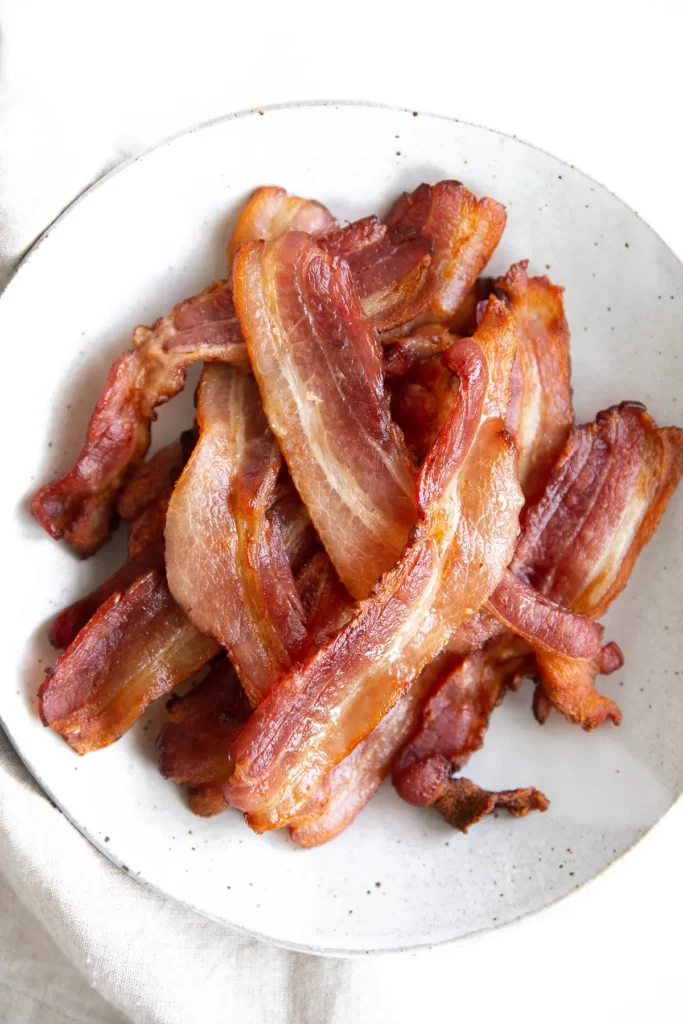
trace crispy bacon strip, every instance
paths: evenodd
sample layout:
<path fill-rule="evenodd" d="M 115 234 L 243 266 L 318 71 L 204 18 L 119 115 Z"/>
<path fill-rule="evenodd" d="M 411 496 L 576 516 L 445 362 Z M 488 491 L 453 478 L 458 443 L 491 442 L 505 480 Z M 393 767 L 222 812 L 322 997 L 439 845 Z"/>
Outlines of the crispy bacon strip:
<path fill-rule="evenodd" d="M 505 209 L 500 203 L 488 198 L 479 200 L 458 181 L 442 181 L 433 186 L 422 184 L 413 193 L 404 193 L 395 203 L 386 219 L 388 227 L 408 227 L 427 238 L 434 245 L 434 255 L 430 271 L 438 283 L 438 289 L 428 309 L 420 319 L 424 322 L 436 321 L 447 322 L 458 317 L 460 305 L 467 301 L 467 313 L 471 312 L 468 294 L 496 248 L 506 223 Z"/>
<path fill-rule="evenodd" d="M 204 368 L 198 391 L 197 410 L 200 437 L 169 503 L 166 530 L 166 565 L 170 591 L 198 630 L 216 637 L 227 650 L 250 701 L 256 705 L 275 679 L 307 651 L 310 641 L 282 537 L 276 523 L 267 515 L 281 464 L 278 446 L 266 423 L 255 380 L 226 366 L 210 365 Z"/>
<path fill-rule="evenodd" d="M 395 783 L 401 795 L 407 802 L 421 806 L 431 806 L 440 813 L 447 823 L 452 827 L 466 833 L 471 825 L 498 809 L 503 808 L 516 817 L 523 817 L 531 810 L 547 811 L 550 803 L 541 792 L 533 788 L 494 792 L 484 790 L 466 778 L 451 779 L 451 764 L 444 758 L 437 755 L 425 761 L 416 762 L 408 767 L 396 778 Z"/>
<path fill-rule="evenodd" d="M 459 386 L 458 378 L 452 374 L 441 358 L 429 358 L 417 364 L 411 372 L 401 379 L 393 390 L 391 406 L 393 418 L 403 432 L 408 448 L 420 462 L 436 439 L 452 408 Z M 455 339 L 449 334 L 452 343 Z"/>
<path fill-rule="evenodd" d="M 131 524 L 163 495 L 173 488 L 188 459 L 194 445 L 195 438 L 193 429 L 183 432 L 177 440 L 157 451 L 132 472 L 118 498 L 117 510 L 122 519 Z"/>
<path fill-rule="evenodd" d="M 389 773 L 396 754 L 413 732 L 418 724 L 422 702 L 443 671 L 444 660 L 448 661 L 448 656 L 440 656 L 421 672 L 419 677 L 392 709 L 354 750 L 324 777 L 314 795 L 296 816 L 292 824 L 291 837 L 298 845 L 309 848 L 321 845 L 340 834 L 366 805 Z"/>
<path fill-rule="evenodd" d="M 353 609 L 353 601 L 348 592 L 341 582 L 327 554 L 320 550 L 301 570 L 297 576 L 297 588 L 306 618 L 307 627 L 314 643 L 319 644 L 347 621 Z"/>
<path fill-rule="evenodd" d="M 163 550 L 166 517 L 168 506 L 172 493 L 171 487 L 166 492 L 162 493 L 158 499 L 149 506 L 131 523 L 128 544 L 128 553 L 129 559 L 134 559 L 147 549 L 153 545 L 160 544 Z"/>
<path fill-rule="evenodd" d="M 431 262 L 432 244 L 410 228 L 389 228 L 376 217 L 370 216 L 335 231 L 323 237 L 318 244 L 330 255 L 343 257 L 351 271 L 363 310 L 379 332 L 389 330 L 408 322 L 424 311 L 436 292 L 437 281 L 429 272 Z"/>
<path fill-rule="evenodd" d="M 233 739 L 251 712 L 251 706 L 228 659 L 222 656 L 213 666 L 206 677 L 188 693 L 181 697 L 172 697 L 168 704 L 169 720 L 163 728 L 157 741 L 157 747 L 161 750 L 160 771 L 164 777 L 189 788 L 189 804 L 194 813 L 206 817 L 222 812 L 227 806 L 223 797 L 222 788 L 232 769 L 230 750 Z"/>
<path fill-rule="evenodd" d="M 445 324 L 428 324 L 417 328 L 409 335 L 387 344 L 383 351 L 385 378 L 391 382 L 398 378 L 404 378 L 423 361 L 442 354 L 457 338 Z"/>
<path fill-rule="evenodd" d="M 624 403 L 599 414 L 594 423 L 574 429 L 540 500 L 525 512 L 524 531 L 515 556 L 514 568 L 545 596 L 592 619 L 600 617 L 626 584 L 640 551 L 651 537 L 683 472 L 683 433 L 677 428 L 658 428 L 640 404 Z M 619 708 L 594 690 L 595 673 L 612 671 L 622 663 L 618 647 L 608 644 L 595 660 L 573 662 L 556 653 L 536 651 L 543 688 L 548 700 L 570 720 L 590 730 L 609 717 L 619 723 Z"/>
<path fill-rule="evenodd" d="M 236 769 L 226 789 L 226 798 L 248 814 L 250 825 L 260 831 L 288 823 L 309 798 L 325 774 L 350 752 L 394 705 L 421 670 L 443 648 L 458 626 L 487 600 L 512 557 L 521 503 L 514 446 L 502 423 L 509 395 L 509 379 L 517 341 L 514 321 L 502 303 L 493 297 L 474 340 L 462 340 L 443 356 L 462 380 L 455 405 L 437 440 L 422 464 L 417 485 L 419 520 L 411 540 L 397 566 L 383 577 L 371 598 L 360 603 L 352 619 L 300 667 L 281 678 L 236 739 L 233 749 Z"/>
<path fill-rule="evenodd" d="M 151 328 L 137 327 L 133 334 L 133 348 L 118 358 L 112 366 L 91 419 L 85 444 L 74 466 L 61 478 L 42 487 L 33 497 L 31 507 L 34 517 L 54 539 L 65 538 L 79 555 L 90 556 L 109 538 L 117 497 L 131 471 L 144 457 L 150 442 L 150 428 L 155 409 L 183 389 L 187 366 L 200 360 L 224 362 L 246 366 L 246 355 L 228 281 L 220 281 L 175 307 L 169 315 L 158 320 Z"/>
<path fill-rule="evenodd" d="M 319 541 L 307 510 L 300 498 L 287 471 L 282 469 L 267 516 L 275 523 L 281 534 L 288 560 L 293 572 L 297 573 L 311 557 L 319 546 Z"/>
<path fill-rule="evenodd" d="M 269 423 L 280 443 L 296 486 L 343 583 L 354 597 L 367 596 L 378 577 L 398 559 L 415 519 L 413 469 L 399 431 L 392 422 L 383 384 L 381 357 L 373 328 L 361 310 L 347 263 L 323 252 L 306 235 L 291 233 L 277 241 L 244 244 L 237 255 L 234 272 L 235 299 Z"/>
<path fill-rule="evenodd" d="M 46 670 L 46 678 L 39 692 L 39 707 L 43 722 L 61 734 L 78 753 L 83 754 L 107 746 L 128 730 L 152 700 L 167 694 L 205 665 L 221 649 L 216 641 L 199 633 L 188 621 L 171 596 L 162 575 L 152 570 L 135 581 L 125 592 L 112 594 L 100 607 L 53 667 Z"/>
<path fill-rule="evenodd" d="M 527 273 L 528 259 L 511 266 L 505 276 L 497 279 L 495 285 L 496 291 L 505 297 L 517 324 L 520 340 L 512 381 L 512 394 L 506 423 L 518 446 L 520 479 L 526 500 L 533 500 L 542 492 L 550 472 L 566 441 L 574 419 L 571 392 L 570 336 L 563 305 L 563 289 L 552 284 L 547 277 L 529 277 Z"/>
<path fill-rule="evenodd" d="M 264 186 L 255 190 L 243 208 L 230 240 L 227 250 L 227 267 L 231 268 L 237 251 L 241 245 L 258 240 L 272 241 L 291 231 L 305 232 L 315 239 L 334 230 L 337 224 L 336 220 L 324 206 L 316 201 L 289 195 L 282 187 Z"/>

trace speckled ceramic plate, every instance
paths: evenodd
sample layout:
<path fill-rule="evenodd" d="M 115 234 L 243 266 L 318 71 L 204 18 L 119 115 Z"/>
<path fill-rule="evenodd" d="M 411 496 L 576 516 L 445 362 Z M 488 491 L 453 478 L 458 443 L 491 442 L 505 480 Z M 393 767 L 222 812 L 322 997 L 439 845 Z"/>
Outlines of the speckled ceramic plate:
<path fill-rule="evenodd" d="M 84 564 L 44 535 L 27 515 L 27 496 L 40 483 L 67 466 L 78 451 L 93 404 L 111 358 L 129 343 L 132 325 L 151 321 L 222 273 L 224 247 L 237 211 L 254 186 L 273 183 L 322 200 L 343 219 L 384 210 L 399 191 L 448 176 L 507 204 L 509 223 L 490 270 L 498 273 L 523 256 L 564 286 L 572 333 L 576 410 L 582 420 L 619 399 L 641 399 L 662 423 L 681 422 L 683 267 L 660 239 L 614 196 L 576 170 L 519 141 L 457 121 L 367 105 L 298 105 L 233 116 L 189 132 L 114 171 L 83 195 L 35 246 L 0 301 L 5 389 L 3 404 L 3 526 L 5 593 L 11 598 L 3 623 L 4 684 L 0 692 L 0 717 L 18 752 L 48 793 L 90 841 L 141 881 L 223 923 L 292 948 L 325 953 L 365 952 L 437 943 L 502 924 L 552 903 L 601 871 L 655 822 L 677 797 L 683 777 L 681 609 L 683 605 L 683 545 L 679 530 L 683 493 L 675 497 L 658 532 L 606 622 L 608 636 L 623 645 L 627 666 L 600 684 L 624 709 L 624 725 L 587 734 L 555 717 L 541 730 L 530 713 L 531 690 L 525 686 L 496 712 L 484 749 L 467 766 L 470 777 L 494 789 L 535 784 L 552 798 L 550 812 L 525 819 L 488 818 L 465 836 L 450 831 L 436 814 L 407 806 L 386 786 L 343 836 L 316 851 L 302 852 L 281 833 L 257 838 L 233 812 L 205 822 L 190 815 L 181 792 L 158 776 L 154 746 L 164 702 L 113 747 L 81 759 L 37 720 L 34 696 L 52 652 L 45 639 L 45 623 L 56 611 L 99 580 L 122 556 L 119 542 Z M 193 379 L 183 395 L 164 408 L 155 429 L 155 444 L 165 443 L 191 422 Z"/>

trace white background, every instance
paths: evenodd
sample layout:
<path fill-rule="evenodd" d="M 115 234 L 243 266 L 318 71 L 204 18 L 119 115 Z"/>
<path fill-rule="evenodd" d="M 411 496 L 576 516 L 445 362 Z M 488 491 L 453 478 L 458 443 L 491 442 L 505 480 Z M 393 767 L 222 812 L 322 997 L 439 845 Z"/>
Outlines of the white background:
<path fill-rule="evenodd" d="M 230 111 L 298 99 L 368 99 L 456 116 L 516 135 L 573 163 L 622 197 L 681 255 L 683 251 L 683 204 L 681 200 L 681 44 L 683 21 L 679 4 L 495 4 L 356 4 L 297 4 L 173 3 L 0 0 L 0 223 L 5 261 L 0 275 L 75 195 L 111 166 L 186 126 Z M 390 973 L 363 964 L 356 978 L 367 987 L 367 1021 L 436 1020 L 443 1015 L 484 1019 L 564 1020 L 677 1021 L 683 902 L 680 861 L 683 844 L 683 806 L 679 805 L 634 851 L 597 881 L 553 909 L 515 927 L 453 947 L 450 959 L 438 954 L 444 971 L 437 985 L 426 952 L 404 961 L 401 986 L 386 983 Z M 21 932 L 30 958 L 32 938 L 29 924 Z"/>

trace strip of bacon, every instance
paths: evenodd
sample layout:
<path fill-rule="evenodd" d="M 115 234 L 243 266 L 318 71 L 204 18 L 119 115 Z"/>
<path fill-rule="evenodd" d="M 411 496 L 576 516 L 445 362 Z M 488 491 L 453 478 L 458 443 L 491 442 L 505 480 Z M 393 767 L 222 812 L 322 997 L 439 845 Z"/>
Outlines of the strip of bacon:
<path fill-rule="evenodd" d="M 197 630 L 216 637 L 227 650 L 250 701 L 256 705 L 275 679 L 305 653 L 311 643 L 280 531 L 268 514 L 281 464 L 278 446 L 266 423 L 255 380 L 226 366 L 208 365 L 202 373 L 197 396 L 199 439 L 174 491 L 168 510 L 166 530 L 166 565 L 170 590 Z"/>
<path fill-rule="evenodd" d="M 131 524 L 148 508 L 170 489 L 174 486 L 188 459 L 194 445 L 195 438 L 193 429 L 183 432 L 177 440 L 160 449 L 139 466 L 133 470 L 118 498 L 117 510 L 122 519 Z"/>
<path fill-rule="evenodd" d="M 337 224 L 336 220 L 324 206 L 316 201 L 289 195 L 282 187 L 264 186 L 255 190 L 243 208 L 230 240 L 227 250 L 227 267 L 231 268 L 237 251 L 241 245 L 258 240 L 272 241 L 291 231 L 305 232 L 313 238 L 318 238 L 334 230 Z"/>
<path fill-rule="evenodd" d="M 459 341 L 443 357 L 462 380 L 454 407 L 436 442 L 424 460 L 417 482 L 419 519 L 409 544 L 395 568 L 384 575 L 371 598 L 360 603 L 351 621 L 303 664 L 280 679 L 232 745 L 236 768 L 225 792 L 231 803 L 248 813 L 249 823 L 259 831 L 287 824 L 313 793 L 323 776 L 359 743 L 400 698 L 425 665 L 434 658 L 462 622 L 488 599 L 513 555 L 521 503 L 516 466 L 516 450 L 502 424 L 509 396 L 509 380 L 517 342 L 514 320 L 500 301 L 492 297 L 474 340 Z"/>
<path fill-rule="evenodd" d="M 325 253 L 303 234 L 290 233 L 276 242 L 254 242 L 241 247 L 234 268 L 235 300 L 269 423 L 279 441 L 296 486 L 343 583 L 355 598 L 367 596 L 378 577 L 397 561 L 415 519 L 413 469 L 399 430 L 392 422 L 383 384 L 381 355 L 372 325 L 362 311 L 347 263 Z"/>
<path fill-rule="evenodd" d="M 506 223 L 505 209 L 500 203 L 488 198 L 479 200 L 458 181 L 442 181 L 433 186 L 424 183 L 411 193 L 404 193 L 395 203 L 386 219 L 388 227 L 408 227 L 427 238 L 435 246 L 431 272 L 438 283 L 438 289 L 428 309 L 419 319 L 423 322 L 437 321 L 447 322 L 458 317 L 460 305 L 469 300 L 468 294 L 496 248 Z"/>
<path fill-rule="evenodd" d="M 441 358 L 435 357 L 419 362 L 393 389 L 391 405 L 393 418 L 403 432 L 407 446 L 420 462 L 436 439 L 452 408 L 459 386 L 458 378 L 452 374 Z M 452 344 L 455 339 L 448 334 Z"/>
<path fill-rule="evenodd" d="M 351 271 L 363 310 L 378 331 L 390 330 L 413 319 L 425 310 L 435 293 L 437 282 L 430 272 L 432 244 L 410 228 L 389 228 L 376 217 L 370 216 L 335 231 L 323 237 L 318 244 L 330 255 L 343 257 Z"/>
<path fill-rule="evenodd" d="M 512 394 L 506 423 L 518 446 L 520 481 L 527 501 L 533 500 L 542 492 L 549 474 L 567 439 L 574 418 L 571 394 L 570 336 L 563 305 L 563 289 L 552 284 L 547 277 L 529 277 L 527 273 L 528 259 L 511 266 L 506 275 L 495 281 L 496 292 L 504 296 L 517 323 L 520 339 L 512 381 Z"/>
<path fill-rule="evenodd" d="M 396 778 L 395 782 L 400 794 L 407 802 L 421 806 L 431 806 L 440 813 L 448 824 L 464 833 L 484 816 L 502 807 L 515 817 L 525 816 L 530 810 L 546 811 L 550 803 L 541 792 L 531 787 L 509 791 L 493 792 L 484 790 L 466 778 L 451 779 L 451 764 L 444 758 L 436 755 L 427 760 L 414 763 L 408 767 Z"/>
<path fill-rule="evenodd" d="M 428 324 L 417 328 L 409 335 L 385 345 L 383 352 L 385 378 L 391 382 L 398 378 L 404 378 L 423 361 L 442 354 L 457 338 L 445 324 Z"/>
<path fill-rule="evenodd" d="M 300 498 L 286 469 L 282 468 L 268 513 L 269 518 L 276 524 L 281 534 L 288 560 L 293 572 L 297 573 L 311 557 L 319 546 L 319 541 L 307 510 Z"/>
<path fill-rule="evenodd" d="M 145 457 L 150 441 L 150 426 L 155 416 L 154 409 L 176 395 L 184 386 L 187 366 L 200 360 L 225 362 L 247 367 L 246 355 L 228 281 L 220 281 L 175 307 L 169 315 L 158 320 L 151 328 L 137 327 L 133 334 L 133 348 L 117 359 L 111 368 L 90 422 L 85 444 L 74 466 L 60 479 L 44 486 L 33 497 L 31 507 L 34 517 L 54 539 L 65 538 L 79 555 L 90 556 L 109 538 L 118 495 L 132 470 Z"/>
<path fill-rule="evenodd" d="M 366 805 L 390 772 L 396 753 L 411 736 L 418 724 L 422 702 L 440 676 L 449 656 L 440 656 L 422 671 L 415 682 L 393 708 L 355 749 L 325 776 L 313 796 L 292 821 L 291 836 L 298 845 L 309 848 L 321 845 L 340 834 Z"/>
<path fill-rule="evenodd" d="M 167 694 L 205 665 L 221 649 L 216 641 L 197 632 L 178 607 L 170 594 L 163 576 L 153 570 L 138 578 L 125 592 L 112 594 L 100 607 L 53 667 L 46 670 L 46 678 L 39 692 L 39 707 L 43 722 L 61 734 L 78 753 L 83 754 L 107 746 L 128 730 L 152 700 Z"/>
<path fill-rule="evenodd" d="M 189 806 L 195 814 L 206 817 L 222 812 L 227 807 L 221 790 L 232 769 L 230 750 L 233 739 L 251 712 L 251 706 L 228 659 L 224 656 L 215 662 L 205 679 L 182 697 L 172 697 L 168 704 L 169 720 L 163 728 L 157 741 L 157 747 L 161 750 L 160 769 L 162 775 L 178 784 L 189 787 Z"/>

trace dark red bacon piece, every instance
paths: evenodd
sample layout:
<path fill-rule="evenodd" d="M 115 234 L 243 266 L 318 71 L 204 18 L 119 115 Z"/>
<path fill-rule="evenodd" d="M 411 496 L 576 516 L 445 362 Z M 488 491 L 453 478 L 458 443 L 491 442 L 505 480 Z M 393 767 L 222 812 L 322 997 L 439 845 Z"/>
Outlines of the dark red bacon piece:
<path fill-rule="evenodd" d="M 360 305 L 347 263 L 327 254 L 303 234 L 291 233 L 272 243 L 255 242 L 241 247 L 235 262 L 235 299 L 270 427 L 279 441 L 293 479 L 319 535 L 344 584 L 354 597 L 367 596 L 378 577 L 399 557 L 415 519 L 414 472 L 400 433 L 392 422 L 383 384 L 381 355 L 374 331 Z"/>
<path fill-rule="evenodd" d="M 150 443 L 150 430 L 155 408 L 169 400 L 184 387 L 187 366 L 200 360 L 224 362 L 247 367 L 246 355 L 228 281 L 220 281 L 175 307 L 169 315 L 158 320 L 151 328 L 137 327 L 133 334 L 133 347 L 113 364 L 91 419 L 85 444 L 74 466 L 60 479 L 44 486 L 32 497 L 32 514 L 54 539 L 65 538 L 79 555 L 90 556 L 109 538 L 117 497 L 134 467 L 144 458 Z"/>
<path fill-rule="evenodd" d="M 451 779 L 451 766 L 445 758 L 436 755 L 427 760 L 414 763 L 402 771 L 394 781 L 400 794 L 407 802 L 421 806 L 431 806 L 440 813 L 446 822 L 452 827 L 466 833 L 470 827 L 483 817 L 499 809 L 506 809 L 513 817 L 523 817 L 531 810 L 546 811 L 550 803 L 541 792 L 531 787 L 523 789 L 495 792 L 484 790 L 466 778 Z"/>
<path fill-rule="evenodd" d="M 457 318 L 462 303 L 469 302 L 469 294 L 500 240 L 506 221 L 505 209 L 500 203 L 488 198 L 478 199 L 458 181 L 442 181 L 433 186 L 422 184 L 411 193 L 404 193 L 395 203 L 386 219 L 388 227 L 411 228 L 428 239 L 435 248 L 430 271 L 437 283 L 436 293 L 427 310 L 421 318 L 424 322 L 437 321 L 446 323 Z M 466 312 L 471 315 L 469 303 Z"/>
<path fill-rule="evenodd" d="M 288 823 L 310 797 L 325 774 L 356 747 L 404 693 L 422 669 L 441 650 L 461 623 L 483 604 L 497 584 L 513 553 L 521 501 L 516 469 L 516 452 L 502 424 L 509 395 L 509 379 L 517 341 L 514 322 L 502 303 L 492 298 L 475 340 L 461 341 L 443 356 L 462 379 L 454 407 L 437 440 L 423 462 L 417 482 L 419 520 L 408 547 L 395 568 L 384 576 L 370 599 L 361 602 L 351 620 L 300 667 L 282 677 L 236 739 L 233 749 L 236 769 L 225 791 L 230 802 L 247 812 L 250 825 L 260 831 Z"/>
<path fill-rule="evenodd" d="M 216 641 L 197 632 L 178 607 L 169 592 L 164 577 L 154 570 L 137 579 L 126 591 L 112 594 L 99 608 L 69 647 L 46 673 L 46 678 L 39 692 L 40 713 L 44 723 L 60 733 L 77 752 L 82 754 L 107 746 L 130 728 L 151 701 L 167 694 L 205 665 L 221 649 Z"/>
<path fill-rule="evenodd" d="M 255 380 L 226 366 L 208 365 L 202 372 L 197 399 L 198 442 L 173 493 L 168 512 L 166 530 L 166 563 L 169 586 L 177 602 L 200 631 L 216 637 L 227 650 L 250 701 L 257 704 L 275 679 L 308 650 L 310 640 L 279 526 L 268 515 L 281 463 L 279 451 L 264 416 Z"/>
<path fill-rule="evenodd" d="M 159 499 L 173 488 L 188 459 L 194 445 L 195 438 L 193 429 L 183 432 L 177 440 L 159 450 L 133 470 L 118 498 L 117 510 L 122 519 L 131 524 Z"/>

